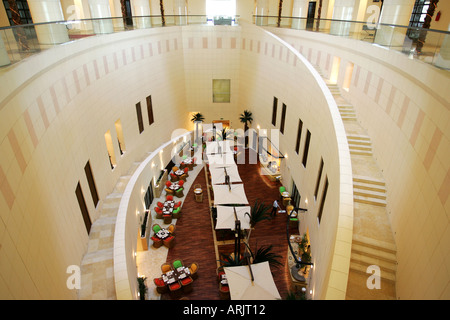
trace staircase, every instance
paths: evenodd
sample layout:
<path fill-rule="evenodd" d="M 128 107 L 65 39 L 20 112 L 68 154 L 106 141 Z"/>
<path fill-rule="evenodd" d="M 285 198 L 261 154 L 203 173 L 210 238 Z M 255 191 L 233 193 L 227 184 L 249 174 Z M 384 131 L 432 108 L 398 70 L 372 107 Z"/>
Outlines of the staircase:
<path fill-rule="evenodd" d="M 92 225 L 90 231 L 87 251 L 81 262 L 81 287 L 78 294 L 80 300 L 116 300 L 114 276 L 114 267 L 113 254 L 115 226 L 119 206 L 123 193 L 132 174 L 128 174 L 120 177 L 112 193 L 107 196 L 101 203 L 100 215 Z M 134 171 L 140 163 L 134 163 L 131 168 L 130 173 Z"/>
<path fill-rule="evenodd" d="M 370 177 L 356 176 L 354 174 L 353 179 L 354 201 L 356 202 L 368 204 L 382 207 L 386 207 L 386 191 L 384 182 Z"/>
<path fill-rule="evenodd" d="M 373 156 L 371 139 L 359 123 L 353 106 L 341 96 L 340 88 L 335 84 L 329 82 L 318 66 L 316 69 L 325 81 L 336 102 L 346 130 L 352 164 L 353 177 L 354 219 L 350 266 L 347 287 L 346 300 L 391 300 L 396 299 L 395 283 L 397 262 L 396 255 L 396 248 L 386 210 L 387 199 L 386 194 L 386 186 L 380 170 Z M 380 289 L 369 289 L 366 282 L 371 279 L 371 266 L 377 266 L 379 270 L 379 277 Z"/>
<path fill-rule="evenodd" d="M 366 136 L 362 136 L 348 135 L 347 138 L 351 155 L 355 155 L 372 156 L 372 149 L 371 145 L 370 138 Z"/>

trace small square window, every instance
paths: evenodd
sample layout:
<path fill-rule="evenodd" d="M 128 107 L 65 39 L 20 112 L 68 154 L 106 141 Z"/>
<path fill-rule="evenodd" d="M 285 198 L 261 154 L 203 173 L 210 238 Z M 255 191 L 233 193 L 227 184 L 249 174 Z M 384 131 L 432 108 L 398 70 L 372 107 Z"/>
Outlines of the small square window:
<path fill-rule="evenodd" d="M 229 103 L 230 101 L 230 79 L 213 79 L 213 102 L 216 103 Z"/>

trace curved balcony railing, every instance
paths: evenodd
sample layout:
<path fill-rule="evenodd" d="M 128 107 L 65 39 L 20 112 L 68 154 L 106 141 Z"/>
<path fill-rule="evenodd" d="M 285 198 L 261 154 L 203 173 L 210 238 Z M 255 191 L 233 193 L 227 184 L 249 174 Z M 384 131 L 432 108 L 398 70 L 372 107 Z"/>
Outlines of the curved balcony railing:
<path fill-rule="evenodd" d="M 158 16 L 147 16 L 121 17 L 94 19 L 85 19 L 66 21 L 60 21 L 22 25 L 18 25 L 9 27 L 0 27 L 0 67 L 16 63 L 32 55 L 54 46 L 62 44 L 86 37 L 102 34 L 114 33 L 138 29 L 168 26 L 185 25 L 239 25 L 239 16 L 227 16 L 209 17 L 205 15 L 160 15 Z"/>
<path fill-rule="evenodd" d="M 367 22 L 342 20 L 320 19 L 313 19 L 293 17 L 263 16 L 253 15 L 253 21 L 256 25 L 263 26 L 298 29 L 328 34 L 367 42 L 401 52 L 405 54 L 411 59 L 417 59 L 435 66 L 442 69 L 450 70 L 450 32 L 437 30 L 379 23 L 375 23 L 371 24 Z"/>
<path fill-rule="evenodd" d="M 56 45 L 62 44 L 86 37 L 102 34 L 112 33 L 145 28 L 180 25 L 215 25 L 219 24 L 234 25 L 239 25 L 239 16 L 211 18 L 205 15 L 166 15 L 164 16 L 148 16 L 122 17 L 95 19 L 85 19 L 32 24 L 7 27 L 0 27 L 0 67 L 16 63 L 32 55 Z M 417 59 L 445 70 L 450 70 L 450 32 L 437 30 L 386 24 L 369 24 L 365 22 L 357 21 L 322 19 L 313 19 L 293 17 L 263 16 L 253 15 L 253 23 L 259 26 L 264 26 L 297 29 L 323 33 L 367 42 L 404 53 L 411 59 Z"/>

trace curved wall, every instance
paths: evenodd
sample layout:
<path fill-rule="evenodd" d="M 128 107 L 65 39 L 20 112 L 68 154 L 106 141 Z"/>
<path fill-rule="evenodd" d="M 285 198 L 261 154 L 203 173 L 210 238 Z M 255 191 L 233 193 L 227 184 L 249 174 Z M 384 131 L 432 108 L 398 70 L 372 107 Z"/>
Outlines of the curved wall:
<path fill-rule="evenodd" d="M 2 71 L 2 82 L 7 84 L 0 89 L 0 108 L 1 164 L 1 232 L 2 241 L 1 260 L 10 262 L 1 265 L 1 291 L 4 297 L 46 299 L 76 298 L 76 291 L 66 288 L 67 266 L 79 264 L 87 248 L 88 237 L 75 195 L 76 184 L 80 183 L 92 222 L 98 218 L 103 199 L 112 191 L 120 176 L 127 174 L 133 163 L 142 161 L 170 139 L 175 128 L 190 128 L 189 112 L 199 111 L 205 114 L 207 122 L 220 116 L 230 118 L 234 128 L 239 128 L 238 116 L 246 108 L 254 112 L 255 123 L 269 129 L 273 96 L 287 104 L 286 131 L 280 138 L 280 149 L 289 156 L 284 163 L 283 178 L 288 189 L 294 180 L 303 198 L 309 198 L 308 212 L 302 216 L 302 228 L 309 228 L 314 266 L 313 285 L 315 299 L 344 298 L 350 253 L 352 220 L 352 195 L 350 158 L 342 122 L 335 104 L 323 81 L 302 56 L 297 55 L 288 45 L 257 27 L 247 25 L 242 27 L 176 27 L 138 30 L 83 39 L 70 44 L 56 47 Z M 128 260 L 123 270 L 129 283 L 115 288 L 126 298 L 135 298 L 135 273 L 133 236 L 126 231 L 136 228 L 136 209 L 129 212 L 127 207 L 122 226 L 124 245 L 121 258 Z M 318 203 L 312 200 L 321 156 L 325 163 L 325 173 L 330 183 L 321 224 L 317 220 Z M 298 118 L 313 133 L 307 167 L 302 168 L 300 155 L 294 154 Z M 116 143 L 113 148 L 118 162 L 116 168 L 111 171 L 104 135 L 110 129 L 113 142 L 117 139 L 114 124 L 119 118 L 122 122 L 126 151 L 121 157 Z M 230 104 L 212 105 L 211 79 L 232 79 Z M 100 201 L 97 205 L 93 204 L 84 170 L 87 160 L 91 165 Z M 126 187 L 135 206 L 141 205 L 142 190 L 131 185 Z M 152 99 L 155 122 L 148 126 L 145 98 L 150 95 Z M 144 130 L 139 134 L 135 105 L 141 102 Z M 304 144 L 304 131 L 301 150 Z"/>
<path fill-rule="evenodd" d="M 325 74 L 330 77 L 332 59 L 338 56 L 341 60 L 337 82 L 342 89 L 344 85 L 346 69 L 349 63 L 354 65 L 351 82 L 348 91 L 341 89 L 341 93 L 355 108 L 358 120 L 367 131 L 372 141 L 374 155 L 383 173 L 387 188 L 388 212 L 397 248 L 397 260 L 398 264 L 396 282 L 397 298 L 402 299 L 449 299 L 450 263 L 448 245 L 450 241 L 450 203 L 449 199 L 450 187 L 450 93 L 448 89 L 450 84 L 450 76 L 448 71 L 444 71 L 419 61 L 409 59 L 406 55 L 362 42 L 321 34 L 290 30 L 269 29 L 290 43 L 312 63 L 321 67 Z M 421 281 L 410 281 L 416 279 Z"/>
<path fill-rule="evenodd" d="M 169 139 L 174 129 L 189 126 L 187 117 L 172 117 L 177 114 L 187 114 L 185 99 L 181 34 L 179 27 L 133 31 L 88 38 L 50 49 L 13 66 L 1 69 L 0 108 L 0 184 L 0 232 L 1 246 L 0 287 L 1 298 L 36 299 L 73 299 L 77 297 L 76 290 L 69 290 L 66 285 L 69 275 L 66 270 L 69 265 L 79 266 L 87 247 L 88 236 L 75 193 L 79 181 L 92 223 L 97 219 L 104 199 L 113 189 L 119 177 L 127 173 L 132 164 L 143 159 L 149 151 L 154 150 Z M 88 160 L 91 166 L 100 201 L 94 206 L 84 169 Z M 118 166 L 111 170 L 104 135 L 110 129 Z M 122 126 L 126 152 L 121 157 L 118 149 L 115 122 L 120 119 Z M 146 98 L 151 94 L 155 123 L 148 125 Z M 135 105 L 141 103 L 144 131 L 139 133 Z"/>

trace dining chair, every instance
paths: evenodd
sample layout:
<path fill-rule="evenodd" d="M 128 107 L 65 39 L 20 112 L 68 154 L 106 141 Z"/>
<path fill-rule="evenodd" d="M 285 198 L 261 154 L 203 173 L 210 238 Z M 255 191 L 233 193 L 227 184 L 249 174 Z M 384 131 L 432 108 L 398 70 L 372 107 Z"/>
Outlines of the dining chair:
<path fill-rule="evenodd" d="M 163 215 L 162 211 L 160 212 L 156 211 L 156 219 L 163 219 Z"/>
<path fill-rule="evenodd" d="M 176 226 L 173 224 L 172 224 L 168 226 L 167 230 L 173 235 L 174 235 L 176 230 Z"/>
<path fill-rule="evenodd" d="M 175 283 L 169 285 L 169 292 L 170 296 L 174 299 L 179 299 L 177 298 L 181 297 L 182 291 L 182 287 L 180 283 L 179 282 L 175 282 Z"/>
<path fill-rule="evenodd" d="M 184 184 L 186 182 L 182 180 L 178 182 L 178 183 L 181 188 Z"/>
<path fill-rule="evenodd" d="M 230 299 L 230 295 L 229 286 L 221 283 L 219 285 L 219 291 L 220 299 L 224 300 L 228 300 Z"/>
<path fill-rule="evenodd" d="M 165 188 L 166 194 L 169 195 L 174 195 L 174 190 L 173 190 L 169 188 Z"/>
<path fill-rule="evenodd" d="M 182 201 L 178 201 L 178 202 L 174 204 L 174 208 L 177 208 L 181 206 Z"/>
<path fill-rule="evenodd" d="M 164 206 L 164 204 L 162 202 L 158 201 L 157 204 L 158 207 L 162 209 Z"/>
<path fill-rule="evenodd" d="M 198 278 L 198 274 L 199 264 L 196 262 L 194 262 L 188 267 L 191 274 L 191 276 L 194 280 Z"/>
<path fill-rule="evenodd" d="M 175 236 L 169 236 L 169 237 L 163 240 L 163 242 L 164 246 L 168 248 L 169 249 L 174 247 L 175 243 Z"/>
<path fill-rule="evenodd" d="M 197 166 L 196 161 L 196 157 L 193 158 L 191 164 L 192 162 L 193 167 Z"/>
<path fill-rule="evenodd" d="M 154 283 L 156 287 L 156 289 L 159 294 L 163 294 L 168 292 L 168 287 L 164 282 L 162 278 L 154 278 Z"/>
<path fill-rule="evenodd" d="M 174 182 L 175 182 L 179 180 L 179 177 L 176 175 L 172 173 L 170 173 L 171 180 L 169 181 Z"/>
<path fill-rule="evenodd" d="M 183 180 L 183 182 L 187 180 L 187 175 L 186 174 L 182 174 L 180 177 L 179 182 L 182 182 Z"/>
<path fill-rule="evenodd" d="M 164 224 L 171 224 L 172 222 L 172 214 L 168 214 L 170 215 L 163 215 L 163 218 Z"/>
<path fill-rule="evenodd" d="M 160 225 L 159 224 L 155 224 L 155 226 L 154 224 L 152 228 L 154 232 L 155 233 L 156 233 L 160 231 L 161 229 Z"/>
<path fill-rule="evenodd" d="M 166 187 L 169 187 L 173 184 L 169 181 L 165 181 L 167 182 L 165 183 Z"/>
<path fill-rule="evenodd" d="M 177 171 L 179 168 L 177 166 L 173 166 L 172 169 L 173 172 Z"/>
<path fill-rule="evenodd" d="M 185 278 L 180 280 L 181 285 L 184 293 L 188 293 L 192 292 L 193 286 L 193 281 L 192 277 L 189 276 Z"/>
<path fill-rule="evenodd" d="M 167 195 L 166 197 L 166 201 L 173 201 L 173 196 L 171 195 Z"/>
<path fill-rule="evenodd" d="M 160 208 L 156 206 L 154 209 L 156 213 L 156 217 L 157 219 L 161 219 L 163 218 L 163 214 L 161 209 Z"/>
<path fill-rule="evenodd" d="M 183 190 L 185 189 L 181 188 L 179 189 L 175 192 L 175 196 L 179 198 L 183 197 L 184 195 Z"/>
<path fill-rule="evenodd" d="M 181 259 L 177 258 L 178 259 L 175 259 L 172 263 L 173 268 L 176 269 L 183 266 L 183 261 Z"/>
<path fill-rule="evenodd" d="M 181 211 L 181 207 L 179 207 L 175 208 L 172 212 L 172 218 L 177 219 L 179 219 Z"/>
<path fill-rule="evenodd" d="M 184 167 L 184 172 L 187 178 L 188 176 L 189 178 L 189 172 L 188 174 L 189 169 L 187 166 L 185 169 Z"/>
<path fill-rule="evenodd" d="M 172 265 L 170 263 L 166 262 L 161 265 L 161 269 L 162 273 L 167 273 L 167 272 L 172 270 Z"/>
<path fill-rule="evenodd" d="M 162 246 L 163 245 L 163 241 L 155 236 L 152 236 L 151 239 L 153 242 L 153 246 L 154 248 L 158 248 Z"/>

